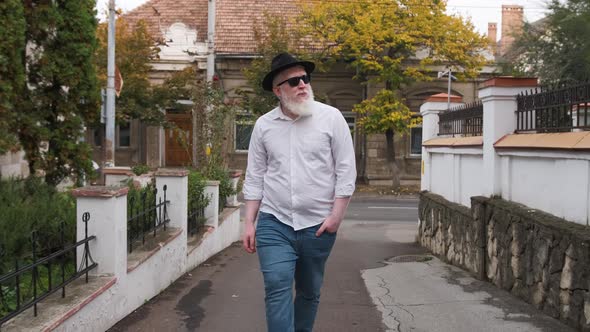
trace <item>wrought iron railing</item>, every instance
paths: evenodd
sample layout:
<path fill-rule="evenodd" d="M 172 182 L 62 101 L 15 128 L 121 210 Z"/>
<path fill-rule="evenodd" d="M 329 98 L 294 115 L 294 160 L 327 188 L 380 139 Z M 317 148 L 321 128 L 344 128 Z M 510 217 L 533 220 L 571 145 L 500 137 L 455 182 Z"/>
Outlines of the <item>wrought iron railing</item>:
<path fill-rule="evenodd" d="M 189 236 L 193 236 L 199 232 L 204 225 L 206 220 L 205 215 L 205 205 L 207 201 L 202 193 L 201 195 L 194 198 L 189 201 L 188 212 L 187 218 L 188 232 Z"/>
<path fill-rule="evenodd" d="M 483 105 L 481 101 L 476 101 L 476 102 L 451 109 L 440 113 L 439 116 L 439 135 L 451 135 L 474 136 L 481 136 L 483 133 Z"/>
<path fill-rule="evenodd" d="M 161 196 L 158 202 L 157 197 L 157 189 L 155 188 L 142 191 L 138 202 L 136 196 L 131 196 L 128 203 L 128 215 L 130 216 L 127 221 L 128 245 L 128 252 L 131 253 L 134 247 L 140 243 L 143 245 L 145 244 L 146 235 L 153 234 L 153 238 L 157 235 L 157 231 L 161 229 L 165 231 L 166 227 L 170 220 L 167 211 L 167 204 L 171 202 L 166 198 L 167 185 L 163 185 L 163 200 Z"/>
<path fill-rule="evenodd" d="M 549 132 L 568 132 L 574 130 L 590 130 L 590 82 L 567 85 L 561 85 L 550 87 L 542 87 L 533 91 L 524 93 L 517 96 L 517 108 L 516 112 L 517 122 L 516 132 L 536 132 L 540 133 Z"/>
<path fill-rule="evenodd" d="M 86 211 L 82 217 L 85 227 L 85 238 L 73 244 L 67 245 L 65 238 L 65 222 L 61 224 L 60 236 L 62 249 L 53 252 L 47 256 L 41 258 L 37 257 L 37 249 L 38 236 L 37 232 L 33 232 L 31 239 L 32 247 L 32 256 L 28 264 L 21 266 L 18 259 L 15 259 L 13 271 L 0 277 L 0 306 L 2 314 L 0 318 L 0 326 L 9 320 L 33 306 L 35 316 L 37 316 L 37 304 L 51 295 L 61 289 L 62 299 L 66 294 L 66 286 L 85 274 L 87 284 L 89 279 L 88 272 L 98 265 L 92 258 L 89 248 L 89 242 L 95 239 L 95 236 L 88 236 L 88 222 L 91 215 Z M 76 250 L 83 245 L 83 251 L 79 267 L 77 265 Z"/>

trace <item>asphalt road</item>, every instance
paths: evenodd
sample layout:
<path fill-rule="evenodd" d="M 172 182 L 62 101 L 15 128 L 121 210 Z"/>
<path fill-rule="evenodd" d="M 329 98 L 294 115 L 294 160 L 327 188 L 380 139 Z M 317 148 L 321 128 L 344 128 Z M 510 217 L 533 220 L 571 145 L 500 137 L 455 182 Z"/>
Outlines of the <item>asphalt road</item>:
<path fill-rule="evenodd" d="M 338 233 L 338 238 L 326 268 L 322 297 L 314 331 L 385 331 L 381 313 L 374 304 L 362 278 L 361 271 L 384 266 L 387 259 L 399 255 L 423 253 L 424 249 L 413 243 L 417 219 L 417 200 L 362 197 L 351 202 L 346 217 Z M 181 278 L 167 289 L 113 327 L 110 331 L 242 331 L 265 331 L 264 302 L 263 284 L 256 255 L 249 255 L 236 243 Z M 399 235 L 407 234 L 405 242 L 391 241 L 392 233 Z"/>
<path fill-rule="evenodd" d="M 359 221 L 366 222 L 400 222 L 417 224 L 418 220 L 418 200 L 413 198 L 411 199 L 401 199 L 390 196 L 383 196 L 379 197 L 368 197 L 354 198 L 350 203 L 345 218 L 347 222 Z"/>

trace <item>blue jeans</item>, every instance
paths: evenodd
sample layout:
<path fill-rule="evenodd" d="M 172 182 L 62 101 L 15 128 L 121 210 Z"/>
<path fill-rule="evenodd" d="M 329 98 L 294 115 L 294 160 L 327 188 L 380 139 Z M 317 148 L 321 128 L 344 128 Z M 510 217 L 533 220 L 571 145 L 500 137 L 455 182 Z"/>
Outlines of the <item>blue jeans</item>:
<path fill-rule="evenodd" d="M 260 212 L 256 232 L 256 247 L 264 280 L 267 327 L 269 332 L 275 332 L 312 331 L 319 302 L 320 290 L 323 280 L 325 263 L 330 253 L 336 238 L 336 234 L 325 232 L 319 237 L 315 237 L 315 232 L 319 229 L 319 225 L 296 231 L 291 227 L 282 223 L 272 214 Z M 293 301 L 293 282 L 295 282 L 295 301 Z"/>

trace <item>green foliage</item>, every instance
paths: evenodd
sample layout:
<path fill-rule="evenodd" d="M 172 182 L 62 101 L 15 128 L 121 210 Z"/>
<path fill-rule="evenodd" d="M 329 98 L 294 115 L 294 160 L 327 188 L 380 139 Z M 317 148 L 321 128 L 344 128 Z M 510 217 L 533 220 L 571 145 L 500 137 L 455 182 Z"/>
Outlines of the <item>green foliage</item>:
<path fill-rule="evenodd" d="M 18 96 L 23 90 L 25 86 L 24 54 L 25 42 L 25 22 L 23 5 L 21 0 L 5 0 L 0 3 L 0 36 L 2 36 L 2 41 L 0 44 L 0 154 L 3 154 L 17 145 L 16 119 L 18 110 L 16 104 Z"/>
<path fill-rule="evenodd" d="M 269 70 L 272 58 L 276 55 L 283 52 L 288 52 L 295 55 L 302 60 L 312 60 L 319 66 L 318 70 L 321 70 L 321 55 L 305 52 L 307 39 L 297 30 L 288 28 L 288 21 L 282 16 L 272 15 L 267 12 L 264 12 L 262 24 L 255 24 L 254 35 L 258 57 L 252 60 L 251 64 L 242 71 L 247 80 L 248 90 L 239 90 L 238 93 L 242 99 L 241 107 L 246 110 L 257 116 L 262 115 L 274 108 L 278 103 L 276 96 L 271 92 L 265 91 L 261 86 L 264 77 Z"/>
<path fill-rule="evenodd" d="M 482 51 L 488 46 L 486 39 L 474 31 L 472 23 L 464 21 L 459 17 L 445 14 L 446 2 L 426 0 L 387 0 L 381 1 L 359 0 L 357 1 L 335 1 L 313 2 L 301 1 L 304 9 L 297 25 L 306 36 L 315 41 L 319 52 L 325 56 L 345 62 L 358 73 L 355 78 L 377 82 L 384 82 L 388 91 L 381 91 L 369 100 L 355 107 L 356 111 L 367 117 L 359 120 L 359 127 L 371 133 L 384 132 L 391 129 L 404 132 L 413 125 L 410 114 L 400 97 L 392 92 L 417 80 L 426 81 L 430 80 L 428 65 L 449 65 L 460 78 L 475 76 L 485 63 Z"/>
<path fill-rule="evenodd" d="M 156 188 L 154 180 L 150 182 L 144 187 L 137 186 L 132 179 L 128 179 L 125 184 L 129 189 L 127 196 L 127 204 L 128 218 L 129 218 L 140 213 L 144 210 L 153 206 L 156 201 Z M 129 227 L 132 225 L 128 225 L 128 231 L 130 230 Z"/>
<path fill-rule="evenodd" d="M 206 175 L 208 179 L 213 180 L 219 181 L 219 210 L 221 211 L 225 206 L 226 198 L 237 193 L 233 188 L 229 174 L 227 169 L 218 165 L 211 165 L 207 171 Z"/>
<path fill-rule="evenodd" d="M 59 260 L 53 260 L 51 265 L 46 264 L 39 266 L 37 270 L 36 287 L 36 297 L 38 298 L 42 295 L 55 288 L 56 285 L 62 282 L 62 279 L 67 280 L 76 274 L 76 260 L 75 253 L 71 252 L 64 257 L 60 257 Z M 16 310 L 17 306 L 16 289 L 16 279 L 14 278 L 3 285 L 0 295 L 0 317 L 5 316 L 11 312 Z M 33 271 L 32 269 L 19 276 L 20 294 L 19 293 L 21 307 L 25 303 L 31 302 L 35 299 L 33 286 Z M 20 267 L 33 261 L 27 260 L 18 263 Z M 49 282 L 49 276 L 50 272 L 52 281 L 51 288 Z M 62 272 L 62 262 L 64 268 Z"/>
<path fill-rule="evenodd" d="M 196 137 L 196 153 L 193 157 L 193 166 L 203 169 L 205 174 L 210 173 L 209 169 L 213 167 L 222 166 L 227 164 L 227 159 L 231 146 L 227 144 L 229 132 L 227 129 L 230 125 L 230 120 L 233 119 L 235 112 L 235 105 L 225 102 L 223 89 L 215 84 L 202 81 L 198 81 L 192 86 L 191 93 L 191 99 L 194 103 L 191 111 L 196 125 L 193 129 Z"/>
<path fill-rule="evenodd" d="M 148 173 L 151 170 L 149 166 L 147 165 L 137 165 L 132 167 L 132 172 L 137 176 Z"/>
<path fill-rule="evenodd" d="M 74 198 L 68 193 L 57 192 L 53 187 L 42 182 L 39 178 L 33 177 L 25 180 L 0 180 L 0 202 L 2 206 L 0 210 L 0 254 L 0 275 L 4 273 L 13 267 L 15 258 L 21 259 L 31 255 L 32 248 L 31 241 L 31 235 L 33 231 L 37 231 L 37 257 L 46 256 L 56 248 L 61 247 L 60 231 L 61 223 L 65 221 L 65 241 L 70 244 L 75 242 L 76 218 L 76 207 Z"/>
<path fill-rule="evenodd" d="M 366 133 L 372 134 L 377 133 L 383 133 L 392 128 L 397 133 L 406 133 L 412 127 L 419 124 L 419 119 L 412 116 L 410 109 L 397 97 L 393 91 L 384 89 L 379 91 L 375 97 L 364 101 L 354 106 L 353 111 L 359 114 L 358 125 L 362 127 Z"/>
<path fill-rule="evenodd" d="M 125 123 L 132 119 L 140 119 L 149 123 L 157 124 L 164 121 L 164 114 L 153 105 L 153 90 L 148 76 L 151 69 L 150 62 L 157 59 L 159 50 L 154 39 L 149 33 L 145 22 L 141 21 L 135 26 L 131 26 L 122 18 L 116 19 L 115 36 L 116 48 L 115 61 L 124 81 L 120 96 L 116 100 L 116 121 Z M 96 51 L 96 62 L 100 86 L 106 87 L 107 78 L 108 22 L 99 24 L 97 31 L 98 47 Z"/>
<path fill-rule="evenodd" d="M 568 81 L 582 81 L 590 78 L 590 21 L 590 3 L 586 0 L 573 0 L 563 1 L 553 0 L 548 4 L 549 13 L 546 18 L 533 24 L 527 23 L 504 59 L 509 71 L 515 72 L 529 76 L 537 76 L 545 83 L 552 83 Z"/>
<path fill-rule="evenodd" d="M 197 202 L 197 207 L 206 207 L 209 203 L 210 199 L 209 197 L 205 197 L 204 193 L 206 184 L 206 177 L 199 171 L 194 169 L 190 169 L 188 177 L 188 198 L 189 202 Z M 196 206 L 193 207 L 196 208 Z"/>
<path fill-rule="evenodd" d="M 472 23 L 464 21 L 459 17 L 445 14 L 446 2 L 426 0 L 387 0 L 382 1 L 360 0 L 345 2 L 303 2 L 303 12 L 299 19 L 299 25 L 306 34 L 316 41 L 326 55 L 349 61 L 350 65 L 362 75 L 372 75 L 376 81 L 387 82 L 392 90 L 415 80 L 430 80 L 425 71 L 427 65 L 449 65 L 455 68 L 454 72 L 469 76 L 475 76 L 486 60 L 479 51 L 484 50 L 487 45 L 486 39 L 474 31 Z M 414 56 L 420 52 L 419 58 Z"/>
<path fill-rule="evenodd" d="M 29 87 L 20 94 L 16 104 L 18 108 L 18 138 L 26 153 L 31 175 L 43 170 L 47 184 L 56 185 L 69 175 L 81 179 L 84 175 L 93 173 L 89 147 L 79 141 L 85 124 L 97 119 L 99 112 L 99 95 L 93 58 L 96 45 L 95 31 L 96 23 L 94 8 L 95 2 L 91 0 L 79 0 L 77 1 L 25 1 L 26 37 L 25 43 L 31 46 L 27 51 L 26 61 L 27 69 L 26 83 Z"/>

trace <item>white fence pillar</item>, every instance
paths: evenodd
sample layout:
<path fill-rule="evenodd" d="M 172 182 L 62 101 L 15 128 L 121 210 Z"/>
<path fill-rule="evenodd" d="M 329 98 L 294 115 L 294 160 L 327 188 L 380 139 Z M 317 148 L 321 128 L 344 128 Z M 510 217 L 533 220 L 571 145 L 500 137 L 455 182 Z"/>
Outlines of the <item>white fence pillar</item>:
<path fill-rule="evenodd" d="M 232 170 L 228 172 L 231 180 L 232 187 L 236 193 L 227 197 L 227 206 L 230 207 L 234 207 L 238 206 L 239 202 L 238 201 L 237 189 L 239 181 L 243 173 L 242 170 Z"/>
<path fill-rule="evenodd" d="M 440 111 L 448 110 L 448 95 L 441 93 L 430 96 L 420 108 L 420 113 L 422 116 L 422 142 L 438 137 L 439 129 L 439 115 Z M 423 146 L 422 151 L 421 178 L 421 190 L 430 190 L 431 188 L 430 172 L 431 168 L 431 155 Z M 454 107 L 462 105 L 462 97 L 453 95 L 451 98 L 451 102 L 450 107 Z"/>
<path fill-rule="evenodd" d="M 204 211 L 206 220 L 205 225 L 217 228 L 219 223 L 219 181 L 207 181 L 205 189 L 205 196 L 209 199 L 209 203 Z"/>
<path fill-rule="evenodd" d="M 98 265 L 97 269 L 93 269 L 90 273 L 94 275 L 113 275 L 118 278 L 125 275 L 127 270 L 127 199 L 128 187 L 110 187 L 98 186 L 96 187 L 85 187 L 73 190 L 72 194 L 77 200 L 77 241 L 83 240 L 85 236 L 85 224 L 82 219 L 85 212 L 89 212 L 89 219 L 87 223 L 88 231 L 88 236 L 96 236 L 95 240 L 89 242 L 89 249 L 92 257 Z M 83 247 L 79 247 L 77 253 L 79 266 L 82 257 Z"/>
<path fill-rule="evenodd" d="M 104 177 L 105 182 L 105 186 L 121 186 L 123 181 L 125 181 L 133 177 L 134 174 L 130 167 L 105 167 L 102 171 Z"/>
<path fill-rule="evenodd" d="M 187 225 L 188 201 L 188 170 L 182 170 L 160 169 L 156 173 L 157 202 L 164 201 L 164 186 L 167 186 L 166 195 L 166 199 L 170 201 L 170 203 L 167 207 L 167 213 L 170 220 L 169 226 L 181 229 L 183 233 L 186 237 Z"/>
<path fill-rule="evenodd" d="M 499 139 L 508 134 L 514 133 L 516 126 L 516 116 L 515 112 L 517 108 L 516 96 L 523 91 L 532 89 L 537 86 L 537 78 L 532 78 L 499 77 L 488 80 L 483 83 L 483 87 L 479 91 L 479 97 L 482 101 L 483 105 L 483 168 L 482 181 L 484 182 L 483 189 L 483 194 L 487 196 L 497 195 L 501 195 L 501 169 L 500 158 L 496 153 L 494 145 Z"/>

